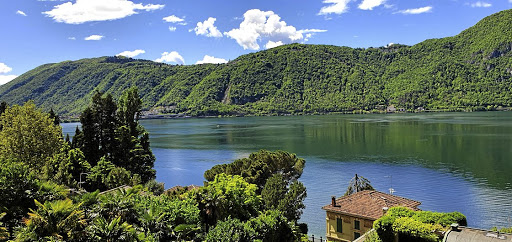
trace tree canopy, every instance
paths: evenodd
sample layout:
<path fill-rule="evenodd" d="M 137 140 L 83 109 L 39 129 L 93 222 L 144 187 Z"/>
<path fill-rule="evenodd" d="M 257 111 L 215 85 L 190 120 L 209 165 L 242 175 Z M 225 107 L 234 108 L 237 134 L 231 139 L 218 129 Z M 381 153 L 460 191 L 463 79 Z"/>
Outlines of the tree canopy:
<path fill-rule="evenodd" d="M 368 190 L 375 190 L 371 184 L 371 182 L 367 179 L 361 176 L 358 176 L 358 174 L 355 174 L 354 178 L 352 178 L 346 191 L 344 195 L 345 196 L 353 194 L 361 191 Z"/>
<path fill-rule="evenodd" d="M 2 128 L 0 132 L 0 155 L 3 159 L 17 161 L 25 163 L 34 168 L 40 169 L 45 165 L 46 161 L 59 152 L 62 144 L 62 134 L 61 127 L 54 124 L 54 120 L 47 114 L 38 109 L 33 102 L 28 102 L 22 106 L 16 105 L 11 107 L 7 107 L 4 112 L 0 117 L 0 125 Z"/>

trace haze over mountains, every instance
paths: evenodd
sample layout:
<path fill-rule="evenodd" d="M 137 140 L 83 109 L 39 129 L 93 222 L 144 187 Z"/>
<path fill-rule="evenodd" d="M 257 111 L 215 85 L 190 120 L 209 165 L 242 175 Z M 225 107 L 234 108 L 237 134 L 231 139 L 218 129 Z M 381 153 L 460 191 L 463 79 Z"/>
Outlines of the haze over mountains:
<path fill-rule="evenodd" d="M 193 115 L 294 113 L 299 112 L 344 112 L 354 110 L 370 110 L 391 105 L 411 110 L 421 107 L 428 109 L 469 110 L 493 109 L 512 106 L 512 10 L 506 10 L 485 18 L 474 26 L 453 37 L 427 40 L 413 46 L 395 45 L 377 48 L 357 49 L 336 46 L 292 44 L 238 57 L 226 64 L 209 64 L 185 66 L 165 64 L 122 57 L 104 57 L 42 65 L 25 73 L 7 84 L 0 86 L 0 99 L 11 104 L 19 104 L 31 100 L 44 109 L 52 108 L 59 114 L 76 114 L 82 111 L 96 91 L 110 93 L 115 97 L 131 86 L 137 86 L 147 109 L 160 106 L 172 106 L 174 112 L 184 112 Z"/>

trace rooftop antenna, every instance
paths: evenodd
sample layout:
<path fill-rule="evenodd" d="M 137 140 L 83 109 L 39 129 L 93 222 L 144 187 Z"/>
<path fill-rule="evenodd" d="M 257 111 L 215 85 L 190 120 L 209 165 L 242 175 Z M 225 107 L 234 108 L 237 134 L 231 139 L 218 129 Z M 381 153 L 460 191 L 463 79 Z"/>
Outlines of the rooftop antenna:
<path fill-rule="evenodd" d="M 390 183 L 389 194 L 394 195 L 392 194 L 396 191 L 392 188 L 392 175 L 389 175 L 384 177 L 389 178 L 390 178 Z"/>

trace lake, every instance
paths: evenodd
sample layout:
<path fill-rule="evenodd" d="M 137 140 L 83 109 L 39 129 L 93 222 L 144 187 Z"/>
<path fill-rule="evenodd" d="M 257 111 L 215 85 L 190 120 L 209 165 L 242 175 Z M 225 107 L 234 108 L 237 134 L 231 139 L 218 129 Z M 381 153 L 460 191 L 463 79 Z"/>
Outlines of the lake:
<path fill-rule="evenodd" d="M 369 179 L 377 190 L 387 192 L 392 187 L 396 195 L 420 201 L 420 209 L 443 212 L 460 211 L 468 217 L 468 226 L 488 229 L 494 226 L 512 226 L 512 112 L 477 112 L 471 113 L 382 114 L 260 117 L 142 120 L 141 124 L 149 131 L 152 149 L 156 157 L 157 180 L 166 183 L 166 189 L 176 185 L 203 184 L 203 172 L 214 165 L 229 162 L 261 149 L 290 151 L 307 161 L 301 179 L 307 188 L 306 208 L 301 221 L 309 224 L 309 235 L 325 236 L 325 212 L 320 208 L 329 203 L 332 195 L 342 196 L 350 180 L 356 173 Z M 62 124 L 64 133 L 73 134 L 77 123 Z"/>

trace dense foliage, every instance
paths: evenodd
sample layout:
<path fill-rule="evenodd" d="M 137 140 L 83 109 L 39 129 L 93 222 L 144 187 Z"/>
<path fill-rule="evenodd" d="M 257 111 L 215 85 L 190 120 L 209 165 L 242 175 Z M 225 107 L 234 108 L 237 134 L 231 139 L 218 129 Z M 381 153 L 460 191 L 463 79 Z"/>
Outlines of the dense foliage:
<path fill-rule="evenodd" d="M 93 96 L 91 105 L 84 110 L 80 117 L 82 130 L 77 129 L 71 146 L 82 150 L 85 158 L 92 167 L 91 172 L 88 177 L 91 182 L 86 185 L 93 189 L 102 189 L 113 188 L 123 184 L 136 183 L 145 183 L 155 178 L 155 171 L 153 167 L 155 158 L 151 151 L 149 144 L 149 135 L 137 121 L 141 110 L 141 101 L 136 88 L 130 88 L 124 92 L 119 100 L 119 104 L 115 103 L 111 95 L 104 95 L 98 92 Z"/>
<path fill-rule="evenodd" d="M 463 226 L 467 226 L 467 221 L 465 216 L 459 212 L 443 213 L 427 211 L 414 211 L 404 207 L 393 207 L 382 217 L 375 221 L 373 226 L 376 232 L 376 233 L 369 236 L 366 241 L 382 241 L 384 242 L 395 241 L 395 237 L 399 237 L 399 241 L 413 241 L 436 242 L 443 240 L 441 234 L 436 232 L 441 232 L 446 231 L 451 224 L 456 223 Z"/>
<path fill-rule="evenodd" d="M 170 65 L 121 57 L 105 57 L 43 65 L 28 72 L 0 87 L 0 99 L 14 104 L 33 99 L 37 105 L 53 109 L 60 114 L 79 114 L 96 91 L 100 91 L 119 97 L 123 91 L 132 86 L 137 86 L 144 99 L 143 109 L 161 106 L 165 112 L 183 112 L 191 115 L 307 113 L 327 112 L 380 111 L 391 105 L 408 110 L 426 109 L 435 110 L 493 110 L 512 106 L 512 36 L 511 29 L 512 10 L 506 10 L 485 18 L 474 26 L 453 37 L 427 40 L 413 46 L 397 45 L 367 49 L 317 45 L 292 44 L 242 56 L 226 64 L 209 64 L 188 66 Z"/>
<path fill-rule="evenodd" d="M 44 113 L 29 102 L 22 106 L 5 107 L 0 118 L 0 197 L 0 240 L 31 241 L 259 241 L 297 241 L 302 238 L 307 226 L 298 224 L 306 194 L 305 188 L 298 180 L 305 164 L 304 160 L 286 152 L 259 151 L 244 159 L 237 171 L 244 175 L 252 174 L 260 168 L 265 172 L 252 178 L 220 172 L 202 187 L 164 191 L 163 184 L 154 181 L 154 158 L 149 147 L 148 135 L 138 121 L 141 103 L 136 89 L 128 89 L 116 104 L 110 95 L 95 94 L 92 103 L 81 115 L 82 129 L 78 129 L 72 141 L 63 139 L 58 116 L 53 113 Z M 265 191 L 262 199 L 261 189 Z M 277 203 L 277 197 L 283 198 Z M 246 166 L 252 164 L 259 166 Z"/>

